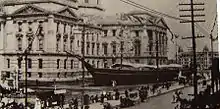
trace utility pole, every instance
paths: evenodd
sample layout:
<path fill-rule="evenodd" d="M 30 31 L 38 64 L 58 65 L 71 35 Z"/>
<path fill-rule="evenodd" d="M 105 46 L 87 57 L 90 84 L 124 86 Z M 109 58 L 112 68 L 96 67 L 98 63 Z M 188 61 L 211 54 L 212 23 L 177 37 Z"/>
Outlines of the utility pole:
<path fill-rule="evenodd" d="M 81 25 L 83 26 L 82 29 L 82 52 L 81 50 L 82 54 L 82 88 L 83 86 L 82 95 L 82 104 L 84 107 L 84 94 L 85 80 L 85 62 L 84 64 L 85 58 L 85 28 L 86 24 Z"/>
<path fill-rule="evenodd" d="M 194 3 L 193 0 L 190 0 L 190 1 L 189 5 L 188 3 L 184 4 L 185 3 L 181 4 L 178 5 L 182 6 L 190 6 L 190 9 L 182 9 L 179 11 L 189 11 L 192 13 L 189 15 L 180 15 L 180 17 L 191 17 L 191 20 L 184 20 L 179 22 L 182 23 L 191 23 L 192 35 L 192 39 L 193 55 L 193 69 L 194 77 L 193 81 L 194 87 L 194 95 L 196 101 L 197 98 L 198 89 L 197 84 L 197 66 L 196 51 L 196 42 L 195 29 L 194 24 L 195 26 L 195 22 L 205 22 L 205 20 L 195 20 L 194 17 L 201 17 L 206 15 L 202 14 L 194 14 L 194 11 L 202 11 L 205 9 L 203 8 L 195 8 L 194 10 L 194 6 L 202 6 L 205 4 L 203 3 Z"/>
<path fill-rule="evenodd" d="M 215 62 L 213 62 L 214 60 L 214 51 L 213 48 L 214 50 L 213 45 L 213 41 L 215 41 L 215 39 L 214 39 L 212 34 L 214 30 L 215 25 L 216 25 L 217 16 L 216 14 L 214 21 L 213 27 L 212 27 L 210 35 L 211 47 L 211 56 L 212 64 Z M 212 92 L 213 94 L 214 92 L 214 83 L 216 79 L 217 78 L 213 76 L 215 76 L 214 73 L 213 69 L 214 71 L 213 66 L 213 65 L 212 65 L 211 76 L 212 84 L 211 84 L 213 89 Z M 218 83 L 216 80 L 216 92 L 218 89 Z"/>
<path fill-rule="evenodd" d="M 27 89 L 28 85 L 27 84 L 27 71 L 28 73 L 27 69 L 28 71 L 28 66 L 27 59 L 28 53 L 26 49 L 24 53 L 25 57 L 25 108 L 27 109 L 27 97 L 28 99 Z"/>
<path fill-rule="evenodd" d="M 124 47 L 123 49 L 124 44 L 123 39 L 124 25 L 121 25 L 121 29 L 119 34 L 120 40 L 120 47 L 121 55 L 120 53 L 121 57 L 120 55 L 121 62 L 120 65 L 121 63 L 120 67 L 122 70 L 123 57 L 123 53 Z"/>
<path fill-rule="evenodd" d="M 123 57 L 123 52 L 124 48 L 123 50 L 124 43 L 121 39 L 120 44 L 121 48 L 120 46 L 121 51 L 120 49 L 121 53 L 121 67 L 122 69 Z"/>

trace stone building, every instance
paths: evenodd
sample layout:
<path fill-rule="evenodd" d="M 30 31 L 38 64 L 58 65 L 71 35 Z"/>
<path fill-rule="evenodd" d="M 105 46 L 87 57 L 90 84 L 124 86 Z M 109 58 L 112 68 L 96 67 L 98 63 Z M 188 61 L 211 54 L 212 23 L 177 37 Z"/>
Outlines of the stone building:
<path fill-rule="evenodd" d="M 77 72 L 81 71 L 81 66 L 80 62 L 76 59 L 67 55 L 65 51 L 69 51 L 80 54 L 82 49 L 82 32 L 84 24 L 84 20 L 81 16 L 82 14 L 80 10 L 85 10 L 87 8 L 96 12 L 96 11 L 101 13 L 104 10 L 98 6 L 102 2 L 96 2 L 97 4 L 92 3 L 86 1 L 100 1 L 98 0 L 87 0 L 83 1 L 69 0 L 24 0 L 20 1 L 14 0 L 1 0 L 0 31 L 0 59 L 1 63 L 0 65 L 1 77 L 10 77 L 15 70 L 19 72 L 24 76 L 25 69 L 24 52 L 28 47 L 29 52 L 27 61 L 28 73 L 28 80 L 39 81 L 64 81 L 72 81 L 78 74 Z M 85 28 L 86 38 L 91 38 L 92 41 L 98 41 L 100 36 L 102 35 L 102 31 L 99 27 L 88 24 Z M 20 79 L 24 79 L 22 75 Z M 29 49 L 28 45 L 30 45 Z"/>
<path fill-rule="evenodd" d="M 135 11 L 114 16 L 104 16 L 104 9 L 102 8 L 103 0 L 30 0 L 24 0 L 20 1 L 14 0 L 2 0 L 1 4 L 0 23 L 0 68 L 2 80 L 5 76 L 9 80 L 16 71 L 23 75 L 25 71 L 24 51 L 28 49 L 29 52 L 27 61 L 28 73 L 28 80 L 52 82 L 57 81 L 72 81 L 76 79 L 82 70 L 81 63 L 75 58 L 67 54 L 66 51 L 82 55 L 82 48 L 83 42 L 82 38 L 84 38 L 84 52 L 86 61 L 98 68 L 108 67 L 112 64 L 120 62 L 122 56 L 123 61 L 136 63 L 151 64 L 156 65 L 156 57 L 158 60 L 158 64 L 167 64 L 167 42 L 168 38 L 167 33 L 167 25 L 163 18 L 152 15 L 152 14 L 140 11 Z M 24 79 L 22 75 L 21 79 Z"/>
<path fill-rule="evenodd" d="M 197 65 L 197 69 L 200 71 L 209 71 L 212 64 L 212 52 L 207 48 L 209 47 L 205 46 L 202 51 L 199 52 L 198 50 L 196 53 Z M 178 57 L 179 61 L 179 62 L 181 65 L 190 67 L 192 65 L 193 59 L 193 54 L 192 50 L 188 51 L 185 52 L 183 51 L 180 52 Z M 216 58 L 220 57 L 219 56 L 218 52 L 216 51 L 213 52 L 213 57 Z"/>
<path fill-rule="evenodd" d="M 163 18 L 155 16 L 149 13 L 140 11 L 132 11 L 132 12 L 120 14 L 121 15 L 111 16 L 107 16 L 102 19 L 98 19 L 98 23 L 102 28 L 104 32 L 103 40 L 101 45 L 103 50 L 103 56 L 99 57 L 100 61 L 105 64 L 104 67 L 107 67 L 117 62 L 119 63 L 121 60 L 121 56 L 123 57 L 123 61 L 135 63 L 140 63 L 147 64 L 156 65 L 156 58 L 158 58 L 158 64 L 166 64 L 168 59 L 167 54 L 167 43 L 168 39 L 167 35 L 167 31 L 168 25 L 167 27 L 166 23 Z M 98 58 L 96 57 L 89 57 L 92 58 Z M 158 45 L 158 49 L 157 51 L 157 47 Z M 106 63 L 104 62 L 107 61 Z"/>

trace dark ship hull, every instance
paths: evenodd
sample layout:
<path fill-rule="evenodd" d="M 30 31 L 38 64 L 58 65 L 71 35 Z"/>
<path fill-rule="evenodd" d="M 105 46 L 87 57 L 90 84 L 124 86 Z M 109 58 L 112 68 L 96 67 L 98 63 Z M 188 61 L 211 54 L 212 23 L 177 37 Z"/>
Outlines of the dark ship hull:
<path fill-rule="evenodd" d="M 77 58 L 82 62 L 84 63 L 84 65 L 88 71 L 89 72 L 90 72 L 93 77 L 95 86 L 96 85 L 110 85 L 115 81 L 117 85 L 127 85 L 138 84 L 155 83 L 160 82 L 173 81 L 178 79 L 179 74 L 180 70 L 177 68 L 172 69 L 174 68 L 169 69 L 169 68 L 162 69 L 158 68 L 154 68 L 147 65 L 142 65 L 136 66 L 129 64 L 125 65 L 125 68 L 127 69 L 113 68 L 94 68 L 93 66 L 86 62 L 84 60 L 81 56 L 75 55 L 73 55 Z M 121 64 L 117 66 L 122 66 L 122 64 Z"/>
<path fill-rule="evenodd" d="M 177 79 L 178 78 L 179 70 L 154 70 L 148 71 L 130 70 L 126 70 L 108 69 L 99 69 L 93 68 L 95 69 L 88 69 L 92 76 L 93 76 L 95 86 L 96 85 L 111 85 L 113 80 L 114 81 L 118 84 L 116 85 L 124 85 L 141 84 L 152 83 L 169 81 L 173 81 Z"/>

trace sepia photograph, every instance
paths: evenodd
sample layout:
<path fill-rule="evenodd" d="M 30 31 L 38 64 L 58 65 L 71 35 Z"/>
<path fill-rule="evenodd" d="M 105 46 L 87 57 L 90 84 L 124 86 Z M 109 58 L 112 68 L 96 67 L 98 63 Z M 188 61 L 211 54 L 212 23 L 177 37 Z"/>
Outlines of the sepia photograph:
<path fill-rule="evenodd" d="M 214 0 L 0 0 L 0 109 L 220 109 L 220 84 L 218 34 L 218 13 L 217 9 L 220 1 Z"/>

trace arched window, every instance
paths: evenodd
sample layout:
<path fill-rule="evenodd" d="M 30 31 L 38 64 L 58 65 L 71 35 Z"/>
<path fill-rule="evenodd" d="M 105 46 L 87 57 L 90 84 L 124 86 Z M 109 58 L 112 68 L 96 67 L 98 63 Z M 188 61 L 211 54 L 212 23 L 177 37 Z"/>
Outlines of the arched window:
<path fill-rule="evenodd" d="M 100 61 L 97 61 L 97 68 L 99 68 L 99 65 Z"/>
<path fill-rule="evenodd" d="M 21 51 L 22 51 L 22 38 L 18 38 L 17 41 L 18 50 Z"/>
<path fill-rule="evenodd" d="M 63 39 L 63 51 L 66 51 L 67 49 L 67 45 L 68 35 L 66 34 L 64 34 Z"/>
<path fill-rule="evenodd" d="M 112 47 L 112 51 L 113 55 L 116 55 L 116 42 L 114 41 L 111 43 Z"/>
<path fill-rule="evenodd" d="M 39 50 L 43 50 L 44 42 L 43 43 L 44 39 L 43 36 L 38 36 L 39 46 Z"/>
<path fill-rule="evenodd" d="M 20 32 L 22 32 L 22 28 L 21 27 L 22 23 L 20 21 L 18 24 L 18 33 L 16 34 L 17 42 L 17 46 L 19 51 L 23 50 L 22 49 L 22 44 L 23 34 Z"/>
<path fill-rule="evenodd" d="M 73 34 L 70 38 L 70 50 L 73 51 L 74 51 L 74 36 Z"/>
<path fill-rule="evenodd" d="M 108 42 L 107 44 L 106 42 L 102 44 L 104 53 L 104 55 L 107 55 L 108 53 Z"/>
<path fill-rule="evenodd" d="M 43 25 L 42 27 L 43 22 L 41 20 L 39 23 L 39 32 L 37 36 L 38 36 L 39 46 L 39 50 L 43 50 L 44 46 L 44 36 Z"/>
<path fill-rule="evenodd" d="M 56 38 L 56 51 L 59 51 L 60 49 L 60 44 L 61 34 L 59 33 L 57 33 Z"/>

